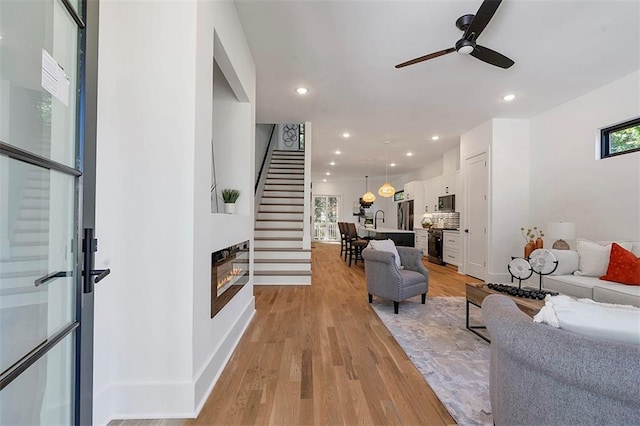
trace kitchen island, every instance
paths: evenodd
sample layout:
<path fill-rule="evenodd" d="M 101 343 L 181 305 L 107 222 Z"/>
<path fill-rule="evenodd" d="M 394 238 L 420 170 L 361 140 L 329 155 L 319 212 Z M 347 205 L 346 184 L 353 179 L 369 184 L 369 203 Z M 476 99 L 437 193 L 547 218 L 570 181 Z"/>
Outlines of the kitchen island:
<path fill-rule="evenodd" d="M 369 237 L 373 239 L 380 240 L 391 239 L 397 246 L 414 247 L 415 243 L 414 230 L 404 230 L 379 227 L 375 228 L 361 227 L 357 230 L 359 235 L 365 237 Z"/>

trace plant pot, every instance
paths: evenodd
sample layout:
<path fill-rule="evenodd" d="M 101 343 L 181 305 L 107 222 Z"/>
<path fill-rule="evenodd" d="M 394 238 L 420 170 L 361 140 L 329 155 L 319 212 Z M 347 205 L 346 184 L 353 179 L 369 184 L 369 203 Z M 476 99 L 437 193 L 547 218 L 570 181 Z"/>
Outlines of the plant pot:
<path fill-rule="evenodd" d="M 235 203 L 224 203 L 224 212 L 227 214 L 235 214 L 236 212 L 236 207 Z"/>

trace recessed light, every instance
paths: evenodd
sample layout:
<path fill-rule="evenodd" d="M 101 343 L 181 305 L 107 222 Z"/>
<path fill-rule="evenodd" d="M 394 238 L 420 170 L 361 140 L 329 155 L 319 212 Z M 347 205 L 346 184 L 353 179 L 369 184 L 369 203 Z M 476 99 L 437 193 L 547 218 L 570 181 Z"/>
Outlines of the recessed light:
<path fill-rule="evenodd" d="M 411 156 L 414 154 L 412 152 L 408 152 L 407 151 L 406 156 Z"/>
<path fill-rule="evenodd" d="M 342 135 L 343 138 L 349 138 L 351 136 L 350 133 L 346 132 L 345 131 Z"/>
<path fill-rule="evenodd" d="M 508 94 L 502 97 L 503 100 L 509 102 L 509 101 L 513 101 L 516 97 L 516 95 L 514 94 Z"/>
<path fill-rule="evenodd" d="M 394 163 L 390 163 L 389 165 L 390 167 L 394 167 L 397 165 Z"/>
<path fill-rule="evenodd" d="M 323 178 L 323 182 L 327 182 L 327 181 L 326 177 L 324 180 Z"/>
<path fill-rule="evenodd" d="M 340 150 L 336 150 L 335 153 L 336 155 L 340 155 L 341 153 L 341 151 Z"/>
<path fill-rule="evenodd" d="M 0 40 L 2 40 L 2 36 L 0 34 Z"/>
<path fill-rule="evenodd" d="M 299 87 L 297 88 L 296 89 L 296 93 L 298 93 L 300 95 L 304 95 L 308 93 L 308 89 L 304 87 Z"/>
<path fill-rule="evenodd" d="M 332 166 L 335 166 L 336 163 L 333 161 L 332 160 L 329 164 Z"/>
<path fill-rule="evenodd" d="M 332 174 L 329 172 L 324 173 L 328 176 L 329 176 Z"/>
<path fill-rule="evenodd" d="M 430 138 L 435 141 L 438 140 L 439 140 L 440 137 L 437 135 L 435 135 Z"/>

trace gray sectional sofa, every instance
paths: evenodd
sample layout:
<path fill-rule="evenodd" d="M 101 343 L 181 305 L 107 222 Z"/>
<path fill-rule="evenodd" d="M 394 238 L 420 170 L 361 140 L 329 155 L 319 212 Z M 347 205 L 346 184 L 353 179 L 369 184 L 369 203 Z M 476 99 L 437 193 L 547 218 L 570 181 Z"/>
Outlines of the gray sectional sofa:
<path fill-rule="evenodd" d="M 512 300 L 503 295 L 490 295 L 482 303 L 482 316 L 491 336 L 490 375 L 490 398 L 495 425 L 633 425 L 640 424 L 640 349 L 637 345 L 613 342 L 576 334 L 543 324 L 534 323 L 531 318 L 520 311 Z"/>

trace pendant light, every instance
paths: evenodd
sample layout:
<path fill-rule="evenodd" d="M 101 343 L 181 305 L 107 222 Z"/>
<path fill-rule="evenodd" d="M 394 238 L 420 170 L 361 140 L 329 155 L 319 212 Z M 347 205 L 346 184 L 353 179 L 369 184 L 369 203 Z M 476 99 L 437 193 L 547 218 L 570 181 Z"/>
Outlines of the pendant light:
<path fill-rule="evenodd" d="M 374 194 L 370 191 L 368 189 L 368 176 L 365 176 L 366 180 L 366 190 L 365 194 L 362 195 L 362 200 L 368 203 L 372 203 L 374 202 L 376 198 Z"/>
<path fill-rule="evenodd" d="M 395 188 L 388 183 L 388 148 L 385 154 L 385 183 L 379 188 L 378 193 L 381 196 L 386 198 L 391 197 L 395 194 Z M 385 145 L 389 144 L 388 140 Z"/>

